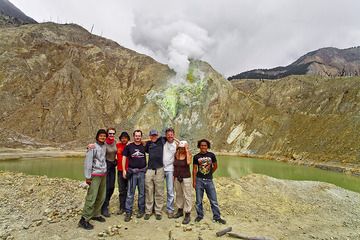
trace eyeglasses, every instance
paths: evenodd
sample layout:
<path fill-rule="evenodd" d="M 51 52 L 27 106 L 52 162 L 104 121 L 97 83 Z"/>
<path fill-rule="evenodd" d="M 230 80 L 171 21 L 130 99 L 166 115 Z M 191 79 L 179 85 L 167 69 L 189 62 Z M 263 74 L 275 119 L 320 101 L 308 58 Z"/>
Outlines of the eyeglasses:
<path fill-rule="evenodd" d="M 115 135 L 115 133 L 111 132 L 109 132 L 108 135 Z"/>

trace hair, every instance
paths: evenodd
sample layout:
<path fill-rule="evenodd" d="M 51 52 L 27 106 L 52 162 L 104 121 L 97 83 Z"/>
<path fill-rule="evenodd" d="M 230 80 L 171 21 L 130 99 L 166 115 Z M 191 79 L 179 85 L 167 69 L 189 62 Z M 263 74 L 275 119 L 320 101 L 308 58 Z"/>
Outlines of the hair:
<path fill-rule="evenodd" d="M 124 137 L 128 138 L 129 141 L 130 139 L 130 137 L 128 133 L 126 132 L 122 132 L 119 137 L 119 140 L 122 140 L 120 139 Z"/>
<path fill-rule="evenodd" d="M 100 134 L 105 134 L 107 138 L 108 136 L 108 134 L 106 130 L 104 129 L 100 129 L 97 131 L 96 138 L 94 139 L 98 140 Z"/>
<path fill-rule="evenodd" d="M 116 134 L 116 129 L 111 127 L 109 129 L 108 127 L 106 131 L 109 132 L 111 130 L 113 130 Z"/>
<path fill-rule="evenodd" d="M 138 129 L 133 132 L 133 135 L 134 137 L 136 132 L 140 132 L 142 137 L 143 133 L 141 130 Z"/>
<path fill-rule="evenodd" d="M 171 127 L 167 128 L 166 127 L 165 134 L 169 132 L 175 133 L 174 129 Z"/>
<path fill-rule="evenodd" d="M 177 147 L 175 154 L 175 157 L 178 158 L 179 158 L 180 154 L 180 150 L 183 149 L 186 149 L 184 148 Z M 185 151 L 186 150 L 184 150 L 184 151 Z M 187 157 L 187 156 L 186 155 L 186 157 Z"/>
<path fill-rule="evenodd" d="M 211 146 L 210 142 L 206 139 L 202 139 L 198 141 L 197 146 L 199 149 L 201 144 L 201 143 L 205 142 L 206 143 L 208 148 L 209 148 L 210 150 Z"/>

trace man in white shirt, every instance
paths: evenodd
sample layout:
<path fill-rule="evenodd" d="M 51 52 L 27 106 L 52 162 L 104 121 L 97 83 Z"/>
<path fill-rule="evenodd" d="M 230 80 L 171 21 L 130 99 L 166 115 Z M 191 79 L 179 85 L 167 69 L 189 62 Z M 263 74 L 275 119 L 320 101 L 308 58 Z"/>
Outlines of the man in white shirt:
<path fill-rule="evenodd" d="M 174 181 L 173 176 L 174 166 L 173 166 L 175 154 L 177 146 L 177 143 L 175 137 L 175 133 L 173 128 L 167 128 L 165 131 L 166 143 L 164 144 L 163 155 L 163 161 L 165 177 L 166 181 L 167 195 L 167 204 L 166 204 L 168 216 L 169 218 L 173 218 L 174 210 Z"/>

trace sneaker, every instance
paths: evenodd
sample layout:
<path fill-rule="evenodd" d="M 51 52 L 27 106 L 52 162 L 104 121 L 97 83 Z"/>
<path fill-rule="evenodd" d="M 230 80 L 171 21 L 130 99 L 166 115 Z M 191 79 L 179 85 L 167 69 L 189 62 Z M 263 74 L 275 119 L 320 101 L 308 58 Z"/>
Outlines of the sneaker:
<path fill-rule="evenodd" d="M 103 209 L 101 215 L 103 215 L 103 216 L 108 218 L 109 216 L 110 218 L 110 214 L 108 209 L 104 209 L 104 211 Z"/>
<path fill-rule="evenodd" d="M 160 214 L 156 214 L 156 220 L 161 220 L 162 219 L 162 215 Z"/>
<path fill-rule="evenodd" d="M 178 209 L 177 213 L 172 217 L 177 218 L 179 218 L 183 216 L 184 214 L 183 213 L 183 209 Z"/>
<path fill-rule="evenodd" d="M 125 216 L 124 220 L 125 222 L 129 222 L 131 219 L 131 214 L 130 213 L 126 213 Z"/>
<path fill-rule="evenodd" d="M 174 217 L 174 216 L 173 212 L 168 212 L 167 215 L 169 219 L 175 218 Z"/>
<path fill-rule="evenodd" d="M 185 213 L 185 216 L 182 222 L 182 224 L 188 224 L 190 221 L 190 213 Z"/>
<path fill-rule="evenodd" d="M 83 228 L 87 230 L 90 230 L 94 228 L 95 227 L 83 218 L 85 217 L 81 217 L 80 222 L 79 220 L 78 226 Z"/>
<path fill-rule="evenodd" d="M 198 216 L 195 218 L 195 222 L 200 222 L 203 218 Z"/>
<path fill-rule="evenodd" d="M 145 214 L 144 219 L 145 220 L 149 220 L 151 215 L 149 214 Z"/>
<path fill-rule="evenodd" d="M 96 216 L 98 217 L 93 217 L 90 219 L 100 222 L 106 222 L 105 218 L 102 217 L 102 216 Z"/>
<path fill-rule="evenodd" d="M 214 219 L 214 223 L 215 222 L 222 224 L 226 224 L 226 221 L 224 219 L 218 218 L 220 219 Z"/>
<path fill-rule="evenodd" d="M 142 218 L 144 216 L 144 212 L 140 212 L 135 216 L 138 218 Z"/>

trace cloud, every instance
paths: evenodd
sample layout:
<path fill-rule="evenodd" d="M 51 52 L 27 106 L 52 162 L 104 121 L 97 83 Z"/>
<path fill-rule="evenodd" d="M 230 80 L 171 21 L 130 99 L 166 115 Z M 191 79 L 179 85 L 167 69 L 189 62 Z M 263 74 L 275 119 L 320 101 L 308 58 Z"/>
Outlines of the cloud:
<path fill-rule="evenodd" d="M 132 38 L 135 44 L 136 44 L 149 49 L 155 56 L 159 60 L 168 64 L 177 74 L 177 79 L 179 80 L 184 79 L 188 71 L 189 59 L 201 59 L 205 53 L 213 43 L 206 30 L 191 22 L 184 20 L 170 19 L 152 15 L 140 14 L 135 14 L 135 25 L 132 29 Z"/>
<path fill-rule="evenodd" d="M 53 21 L 59 20 L 75 22 L 89 29 L 94 24 L 96 33 L 112 39 L 127 47 L 152 56 L 159 61 L 170 64 L 181 72 L 187 59 L 184 55 L 198 57 L 209 62 L 216 70 L 227 76 L 255 68 L 268 68 L 280 65 L 287 65 L 302 55 L 310 51 L 329 46 L 344 48 L 360 45 L 360 15 L 358 11 L 360 7 L 360 1 L 356 0 L 245 0 L 187 0 L 179 1 L 157 0 L 146 1 L 138 0 L 106 0 L 101 2 L 94 0 L 67 0 L 59 1 L 37 0 L 12 0 L 13 3 L 31 17 L 38 21 L 47 20 L 51 17 Z"/>

